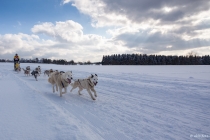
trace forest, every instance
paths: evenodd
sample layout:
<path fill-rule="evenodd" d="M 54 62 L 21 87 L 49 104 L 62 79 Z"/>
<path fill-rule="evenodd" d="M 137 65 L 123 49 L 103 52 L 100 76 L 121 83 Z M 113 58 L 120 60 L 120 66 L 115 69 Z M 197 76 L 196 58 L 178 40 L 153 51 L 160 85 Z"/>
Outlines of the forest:
<path fill-rule="evenodd" d="M 170 56 L 160 55 L 156 55 L 138 54 L 114 54 L 112 55 L 107 55 L 103 56 L 102 61 L 102 65 L 210 65 L 210 56 L 208 55 L 203 56 L 189 55 L 183 56 L 179 56 L 173 55 L 175 56 L 169 55 Z"/>
<path fill-rule="evenodd" d="M 164 55 L 156 55 L 138 54 L 115 54 L 111 55 L 104 55 L 101 62 L 90 62 L 89 60 L 86 62 L 75 62 L 74 60 L 68 61 L 64 59 L 53 60 L 51 59 L 43 58 L 39 60 L 38 58 L 31 60 L 33 59 L 22 59 L 21 58 L 20 63 L 45 63 L 49 64 L 68 65 L 78 65 L 76 64 L 83 65 L 90 65 L 94 64 L 98 65 L 102 64 L 103 65 L 210 65 L 210 56 L 208 55 L 203 56 L 199 56 L 195 54 L 190 54 L 185 56 L 169 55 L 168 56 Z M 0 62 L 12 62 L 14 61 L 10 60 L 0 59 Z"/>

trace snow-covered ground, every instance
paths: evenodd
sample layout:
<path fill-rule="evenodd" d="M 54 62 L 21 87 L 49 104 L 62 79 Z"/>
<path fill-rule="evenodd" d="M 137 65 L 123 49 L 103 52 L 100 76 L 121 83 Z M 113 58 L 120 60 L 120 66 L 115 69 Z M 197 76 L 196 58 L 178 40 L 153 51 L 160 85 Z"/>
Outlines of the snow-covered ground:
<path fill-rule="evenodd" d="M 210 139 L 210 66 L 95 66 L 68 66 L 48 64 L 21 64 L 21 67 L 31 66 L 32 69 L 40 65 L 43 71 L 47 69 L 61 70 L 63 71 L 72 70 L 73 74 L 73 78 L 85 78 L 91 74 L 97 73 L 99 77 L 99 83 L 95 88 L 98 95 L 97 99 L 93 101 L 85 90 L 82 91 L 83 95 L 79 96 L 77 93 L 77 89 L 70 93 L 70 85 L 68 91 L 63 97 L 59 97 L 59 92 L 52 93 L 52 86 L 47 82 L 48 77 L 43 75 L 39 76 L 36 82 L 33 76 L 28 77 L 23 74 L 23 71 L 20 73 L 13 71 L 13 63 L 0 63 L 0 140 L 104 140 L 140 140 L 183 140 L 203 138 L 204 139 Z"/>

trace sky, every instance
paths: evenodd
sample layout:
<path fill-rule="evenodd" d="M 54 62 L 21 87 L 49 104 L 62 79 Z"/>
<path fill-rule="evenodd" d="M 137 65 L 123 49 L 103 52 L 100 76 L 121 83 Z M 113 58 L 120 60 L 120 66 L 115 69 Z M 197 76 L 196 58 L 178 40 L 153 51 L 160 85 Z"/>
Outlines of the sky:
<path fill-rule="evenodd" d="M 133 53 L 144 54 L 171 55 L 185 55 L 190 52 L 194 52 L 198 55 L 210 55 L 210 0 L 121 0 L 34 0 L 15 0 L 11 1 L 5 0 L 0 0 L 0 59 L 12 59 L 16 52 L 21 58 L 30 59 L 36 58 L 65 59 L 68 61 L 73 60 L 76 62 L 98 62 L 102 60 L 103 55 L 122 54 L 129 54 Z"/>

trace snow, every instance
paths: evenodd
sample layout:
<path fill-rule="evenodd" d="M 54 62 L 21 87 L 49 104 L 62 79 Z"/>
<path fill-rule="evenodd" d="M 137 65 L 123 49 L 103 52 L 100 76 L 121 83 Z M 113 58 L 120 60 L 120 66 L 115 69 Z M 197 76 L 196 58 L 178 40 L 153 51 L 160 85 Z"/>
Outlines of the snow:
<path fill-rule="evenodd" d="M 23 71 L 19 73 L 13 71 L 13 63 L 0 63 L 0 140 L 44 140 L 48 139 L 53 140 L 72 140 L 76 139 L 81 140 L 137 140 L 141 139 L 145 140 L 155 140 L 159 139 L 163 140 L 190 139 L 202 137 L 210 139 L 210 66 L 102 66 L 98 65 L 84 66 L 41 64 L 21 63 L 22 68 L 29 66 L 33 69 L 40 64 L 42 71 L 49 69 L 60 70 L 65 71 L 72 70 L 74 79 L 87 77 L 91 74 L 98 74 L 99 78 L 99 82 L 95 88 L 99 97 L 94 101 L 84 89 L 81 96 L 77 93 L 78 89 L 76 89 L 70 94 L 70 85 L 66 94 L 60 97 L 58 92 L 52 93 L 52 86 L 47 82 L 48 77 L 42 74 L 38 78 L 37 82 L 33 76 L 28 77 L 23 74 Z"/>

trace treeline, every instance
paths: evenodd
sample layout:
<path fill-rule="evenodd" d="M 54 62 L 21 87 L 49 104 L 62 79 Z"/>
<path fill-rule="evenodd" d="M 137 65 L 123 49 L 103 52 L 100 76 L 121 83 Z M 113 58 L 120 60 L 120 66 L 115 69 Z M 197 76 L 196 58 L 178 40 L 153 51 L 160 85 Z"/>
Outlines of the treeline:
<path fill-rule="evenodd" d="M 182 56 L 174 56 L 156 55 L 138 54 L 121 54 L 123 55 L 117 54 L 113 54 L 115 55 L 109 55 L 103 56 L 102 61 L 102 65 L 210 65 L 210 57 L 209 55 L 201 56 L 192 55 Z"/>
<path fill-rule="evenodd" d="M 73 65 L 76 63 L 72 60 L 70 61 L 66 61 L 65 59 L 54 60 L 48 59 L 42 59 L 42 63 L 53 64 L 66 65 Z"/>
<path fill-rule="evenodd" d="M 89 61 L 85 62 L 75 62 L 74 60 L 68 61 L 67 61 L 64 59 L 56 60 L 46 59 L 42 59 L 42 63 L 52 64 L 65 65 L 78 65 L 76 64 L 83 65 L 88 65 L 97 64 L 95 65 L 101 64 L 101 62 L 97 62 L 93 63 Z"/>
<path fill-rule="evenodd" d="M 2 59 L 0 59 L 0 62 L 6 62 L 8 60 Z"/>
<path fill-rule="evenodd" d="M 75 62 L 74 60 L 68 61 L 67 61 L 64 59 L 55 60 L 44 58 L 40 59 L 37 58 L 33 59 L 22 59 L 18 62 L 23 63 L 40 63 L 51 64 L 66 65 L 78 65 L 76 64 L 83 65 L 91 65 L 93 64 L 98 65 L 102 63 L 100 62 L 90 62 L 89 60 L 86 62 Z M 0 62 L 15 62 L 12 60 L 4 59 L 0 59 Z"/>

